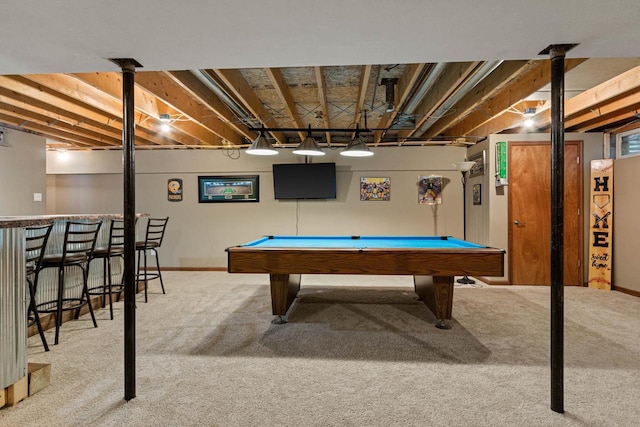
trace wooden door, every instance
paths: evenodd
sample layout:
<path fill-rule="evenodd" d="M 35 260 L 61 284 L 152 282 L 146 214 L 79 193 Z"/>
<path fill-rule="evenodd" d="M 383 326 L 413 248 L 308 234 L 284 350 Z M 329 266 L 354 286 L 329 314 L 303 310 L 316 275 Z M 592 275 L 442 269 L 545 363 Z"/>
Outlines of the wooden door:
<path fill-rule="evenodd" d="M 509 147 L 509 173 L 509 275 L 510 283 L 516 285 L 551 285 L 550 263 L 550 254 L 551 212 L 550 199 L 551 195 L 550 142 L 510 142 Z M 564 179 L 564 285 L 582 285 L 582 270 L 581 263 L 583 247 L 582 218 L 581 213 L 582 201 L 581 142 L 565 142 Z"/>

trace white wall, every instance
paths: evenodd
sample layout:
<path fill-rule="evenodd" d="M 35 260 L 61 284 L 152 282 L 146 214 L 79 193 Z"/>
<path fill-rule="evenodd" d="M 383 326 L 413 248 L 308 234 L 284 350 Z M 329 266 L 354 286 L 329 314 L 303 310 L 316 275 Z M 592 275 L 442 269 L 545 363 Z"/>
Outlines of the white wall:
<path fill-rule="evenodd" d="M 496 188 L 494 184 L 495 162 L 495 145 L 497 141 L 542 141 L 551 139 L 548 133 L 521 135 L 495 135 L 467 150 L 455 147 L 427 147 L 377 148 L 375 157 L 367 159 L 345 159 L 332 152 L 321 161 L 336 161 L 338 168 L 338 199 L 334 201 L 274 201 L 273 196 L 271 163 L 298 162 L 299 158 L 284 150 L 276 159 L 243 155 L 236 161 L 221 151 L 140 151 L 136 153 L 136 184 L 137 212 L 148 212 L 154 216 L 170 216 L 167 239 L 160 252 L 163 265 L 173 267 L 222 267 L 226 265 L 225 248 L 267 234 L 441 234 L 462 237 L 462 187 L 459 174 L 450 164 L 486 149 L 485 175 L 468 179 L 467 192 L 467 240 L 507 249 L 508 243 L 508 187 Z M 55 213 L 122 212 L 122 155 L 115 151 L 73 152 L 66 162 L 61 162 L 53 152 L 47 157 L 48 194 L 55 194 Z M 635 214 L 640 208 L 637 171 L 640 167 L 640 157 L 616 161 L 615 168 L 614 284 L 629 289 L 640 290 L 635 275 L 640 236 Z M 197 204 L 197 176 L 207 174 L 260 174 L 260 203 L 249 203 Z M 417 204 L 417 174 L 443 174 L 446 183 L 443 195 L 443 204 L 436 208 Z M 602 133 L 588 134 L 566 134 L 565 140 L 583 140 L 584 206 L 588 206 L 590 160 L 602 158 Z M 390 202 L 359 202 L 358 184 L 361 176 L 390 176 L 392 190 Z M 166 180 L 173 177 L 182 178 L 184 183 L 184 201 L 179 203 L 167 202 Z M 482 184 L 482 205 L 472 205 L 472 186 L 478 183 Z M 584 255 L 588 257 L 588 217 L 584 215 Z M 507 277 L 493 278 L 496 283 L 507 282 Z"/>
<path fill-rule="evenodd" d="M 640 226 L 638 222 L 638 213 L 640 209 L 640 156 L 636 156 L 614 161 L 614 203 L 613 226 L 613 282 L 615 287 L 631 290 L 640 293 L 640 283 L 638 279 L 640 255 Z"/>
<path fill-rule="evenodd" d="M 238 152 L 191 150 L 169 150 L 137 151 L 136 156 L 136 211 L 149 213 L 155 217 L 170 216 L 165 243 L 160 251 L 162 265 L 169 267 L 225 267 L 227 262 L 224 249 L 268 234 L 403 235 L 448 235 L 462 237 L 462 187 L 459 174 L 451 164 L 463 160 L 467 149 L 459 147 L 386 147 L 377 149 L 374 158 L 350 159 L 339 156 L 337 151 L 331 151 L 320 161 L 337 163 L 337 199 L 325 201 L 274 201 L 271 163 L 296 163 L 304 160 L 284 149 L 277 157 L 257 157 L 244 154 L 235 159 Z M 62 163 L 53 152 L 48 156 L 47 171 L 50 175 L 49 183 L 56 191 L 56 213 L 103 213 L 122 212 L 122 158 L 120 152 L 107 151 L 79 152 L 71 152 L 68 160 Z M 260 203 L 198 203 L 197 176 L 217 174 L 256 174 L 260 176 Z M 444 179 L 443 204 L 436 206 L 418 205 L 417 186 L 418 175 L 442 175 Z M 391 200 L 387 202 L 359 201 L 359 178 L 382 176 L 391 177 Z M 184 187 L 184 200 L 180 202 L 167 202 L 167 181 L 171 178 L 182 178 Z"/>
<path fill-rule="evenodd" d="M 46 181 L 45 138 L 31 134 L 16 131 L 9 129 L 0 128 L 5 134 L 6 145 L 0 146 L 0 182 L 2 183 L 0 193 L 0 216 L 31 215 L 46 214 Z M 42 201 L 38 202 L 34 201 L 34 193 L 41 193 Z"/>

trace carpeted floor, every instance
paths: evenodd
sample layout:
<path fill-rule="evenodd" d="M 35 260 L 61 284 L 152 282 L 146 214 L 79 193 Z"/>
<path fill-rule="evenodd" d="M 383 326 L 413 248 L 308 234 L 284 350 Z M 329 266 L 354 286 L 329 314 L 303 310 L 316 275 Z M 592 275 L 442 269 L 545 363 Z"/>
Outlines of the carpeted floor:
<path fill-rule="evenodd" d="M 268 275 L 232 275 L 220 272 L 166 272 L 167 295 L 161 295 L 157 282 L 150 282 L 149 303 L 138 300 L 137 319 L 137 397 L 126 403 L 123 399 L 123 303 L 116 304 L 116 319 L 108 321 L 108 309 L 98 312 L 99 328 L 92 328 L 88 316 L 62 325 L 60 344 L 45 354 L 37 335 L 29 339 L 30 362 L 51 363 L 52 385 L 17 405 L 0 410 L 0 426 L 192 426 L 637 426 L 640 412 L 640 299 L 627 295 L 584 288 L 565 289 L 565 415 L 550 411 L 549 328 L 549 288 L 540 287 L 456 287 L 451 330 L 434 328 L 435 318 L 412 292 L 411 277 L 331 276 L 303 276 L 302 289 L 285 325 L 271 325 Z"/>

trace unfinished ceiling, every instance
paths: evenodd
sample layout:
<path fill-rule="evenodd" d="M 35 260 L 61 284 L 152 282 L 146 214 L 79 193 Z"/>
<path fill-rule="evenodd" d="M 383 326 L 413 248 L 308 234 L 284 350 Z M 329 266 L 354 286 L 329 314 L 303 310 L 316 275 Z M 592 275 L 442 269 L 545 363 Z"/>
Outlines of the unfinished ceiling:
<path fill-rule="evenodd" d="M 549 82 L 550 64 L 548 60 L 523 60 L 414 64 L 234 69 L 209 69 L 157 72 L 138 71 L 135 78 L 136 142 L 138 148 L 245 148 L 257 137 L 256 127 L 292 129 L 267 131 L 275 147 L 292 147 L 298 144 L 310 127 L 320 144 L 340 146 L 348 144 L 357 125 L 370 146 L 473 144 L 493 133 L 548 131 L 550 124 L 548 94 L 545 89 Z M 88 149 L 116 149 L 120 147 L 122 130 L 121 74 L 114 72 L 10 75 L 0 76 L 0 125 L 47 136 L 49 148 Z M 566 59 L 567 81 L 574 75 L 578 85 L 596 84 L 589 88 L 569 89 L 565 107 L 567 132 L 615 132 L 640 127 L 640 68 L 637 60 L 607 60 L 611 70 L 601 71 L 600 79 L 586 84 L 584 74 L 603 69 L 603 60 L 574 59 Z M 532 127 L 524 127 L 524 112 L 535 108 Z"/>

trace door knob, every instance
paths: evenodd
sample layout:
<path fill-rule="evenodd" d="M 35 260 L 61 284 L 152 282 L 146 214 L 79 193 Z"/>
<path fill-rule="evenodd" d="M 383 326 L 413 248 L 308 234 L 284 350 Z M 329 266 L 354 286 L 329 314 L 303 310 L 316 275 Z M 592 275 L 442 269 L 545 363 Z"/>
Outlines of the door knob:
<path fill-rule="evenodd" d="M 524 226 L 524 223 L 517 220 L 514 220 L 514 224 L 519 227 Z"/>

